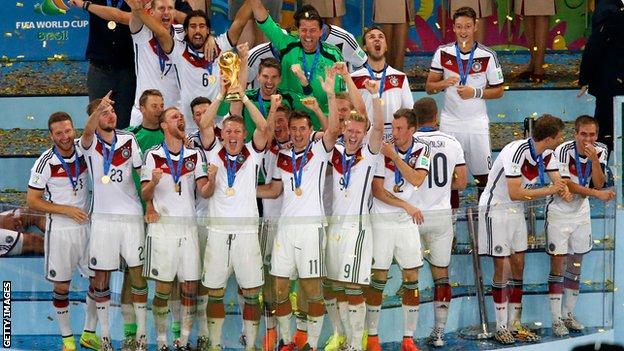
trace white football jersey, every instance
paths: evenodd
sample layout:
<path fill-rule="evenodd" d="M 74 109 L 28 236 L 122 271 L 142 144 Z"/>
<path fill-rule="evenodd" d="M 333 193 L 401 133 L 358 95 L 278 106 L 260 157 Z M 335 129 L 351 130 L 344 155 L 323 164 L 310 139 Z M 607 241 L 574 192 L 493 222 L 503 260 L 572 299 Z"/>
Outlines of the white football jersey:
<path fill-rule="evenodd" d="M 139 169 L 142 164 L 141 152 L 134 134 L 119 130 L 115 130 L 117 140 L 108 175 L 110 180 L 106 185 L 101 181 L 104 174 L 104 166 L 103 149 L 110 150 L 111 146 L 94 136 L 91 145 L 83 145 L 82 138 L 79 143 L 86 160 L 93 183 L 92 213 L 99 214 L 143 215 L 143 211 L 132 175 L 133 169 Z"/>
<path fill-rule="evenodd" d="M 260 87 L 258 79 L 259 67 L 261 61 L 265 58 L 275 58 L 279 60 L 279 52 L 270 42 L 266 42 L 253 47 L 249 52 L 248 57 L 248 72 L 247 81 L 249 89 L 256 89 Z"/>
<path fill-rule="evenodd" d="M 220 141 L 216 138 L 214 143 L 207 151 L 208 163 L 217 166 L 216 183 L 214 194 L 208 201 L 210 214 L 215 222 L 210 228 L 220 228 L 224 230 L 235 228 L 237 232 L 246 231 L 257 232 L 259 215 L 256 199 L 258 173 L 260 169 L 264 152 L 255 148 L 252 141 L 245 144 L 240 154 L 236 155 L 229 155 Z M 232 187 L 234 193 L 228 194 L 227 158 L 231 161 L 236 161 L 236 172 Z"/>
<path fill-rule="evenodd" d="M 196 181 L 207 176 L 206 171 L 205 161 L 202 154 L 199 150 L 192 148 L 184 148 L 183 160 L 180 160 L 181 152 L 177 153 L 169 153 L 174 170 L 172 171 L 171 167 L 168 163 L 163 144 L 159 144 L 149 149 L 144 156 L 145 161 L 142 169 L 141 182 L 149 182 L 152 178 L 152 171 L 155 169 L 162 169 L 163 173 L 161 178 L 154 190 L 153 202 L 155 210 L 163 217 L 174 217 L 168 220 L 181 220 L 185 221 L 191 218 L 195 218 L 195 201 Z M 172 174 L 177 172 L 178 167 L 180 167 L 179 187 L 176 187 Z M 181 166 L 177 165 L 182 162 Z"/>
<path fill-rule="evenodd" d="M 179 107 L 180 99 L 180 84 L 178 72 L 178 68 L 171 58 L 171 53 L 165 53 L 159 44 L 158 40 L 151 30 L 144 24 L 137 33 L 133 33 L 132 37 L 134 45 L 136 82 L 135 99 L 134 105 L 138 110 L 139 106 L 139 98 L 144 91 L 150 89 L 157 89 L 162 93 L 164 101 L 164 107 Z M 184 31 L 180 25 L 172 25 L 172 35 L 174 41 L 183 39 L 184 35 Z"/>
<path fill-rule="evenodd" d="M 324 221 L 324 210 L 322 197 L 323 195 L 325 179 L 325 171 L 331 150 L 326 150 L 323 140 L 321 139 L 316 141 L 312 140 L 309 145 L 307 153 L 303 151 L 295 154 L 296 164 L 293 168 L 292 155 L 293 149 L 284 149 L 280 151 L 276 161 L 276 167 L 273 174 L 274 180 L 281 180 L 283 184 L 283 200 L 281 212 L 281 217 L 307 217 L 315 221 L 319 218 Z M 306 154 L 306 161 L 303 165 L 302 177 L 300 187 L 302 192 L 301 196 L 297 196 L 295 192 L 296 185 L 293 174 L 296 169 L 300 169 L 304 154 Z"/>
<path fill-rule="evenodd" d="M 430 147 L 430 167 L 428 177 L 420 187 L 412 195 L 410 203 L 423 211 L 429 211 L 447 209 L 451 209 L 450 199 L 454 170 L 457 166 L 465 165 L 463 150 L 460 144 L 454 137 L 436 130 L 435 131 L 417 132 L 414 136 Z"/>
<path fill-rule="evenodd" d="M 577 166 L 576 161 L 576 156 L 575 141 L 568 141 L 558 146 L 555 150 L 547 168 L 558 169 L 561 177 L 569 179 L 575 183 L 580 185 L 579 174 L 583 176 L 587 175 L 585 187 L 588 187 L 591 180 L 591 169 L 594 167 L 600 167 L 604 170 L 607 166 L 608 151 L 605 145 L 601 143 L 594 143 L 599 159 L 600 164 L 594 164 L 588 165 L 588 157 L 579 155 L 580 170 Z M 590 211 L 589 201 L 587 197 L 582 196 L 578 194 L 573 194 L 573 199 L 569 202 L 565 202 L 560 196 L 552 196 L 548 203 L 547 212 L 550 215 L 554 213 L 558 216 L 568 216 L 573 218 L 577 218 L 581 215 L 588 215 Z"/>
<path fill-rule="evenodd" d="M 532 157 L 529 144 L 529 139 L 523 139 L 514 141 L 508 144 L 503 148 L 494 162 L 491 170 L 489 174 L 487 183 L 479 202 L 480 207 L 504 204 L 518 205 L 524 203 L 521 201 L 512 201 L 509 196 L 507 178 L 522 178 L 522 187 L 526 189 L 542 187 L 537 160 Z M 547 150 L 542 153 L 544 168 L 544 176 L 545 184 L 547 184 L 547 172 L 552 171 L 557 171 L 557 168 L 548 168 L 553 166 L 550 161 L 553 154 L 553 150 Z"/>
<path fill-rule="evenodd" d="M 413 194 L 416 190 L 414 186 L 402 177 L 398 184 L 395 183 L 395 171 L 396 167 L 394 162 L 390 158 L 384 157 L 380 157 L 380 161 L 376 169 L 376 178 L 384 178 L 384 188 L 396 197 L 405 201 L 409 202 Z M 404 161 L 407 155 L 407 162 L 413 169 L 429 171 L 430 163 L 430 150 L 429 146 L 418 139 L 414 137 L 412 141 L 411 150 L 408 157 L 408 150 L 404 152 L 399 151 L 398 154 Z M 374 197 L 373 202 L 373 208 L 371 212 L 376 214 L 399 213 L 404 214 L 402 209 L 389 205 Z"/>
<path fill-rule="evenodd" d="M 375 171 L 381 157 L 380 154 L 374 154 L 370 151 L 368 143 L 363 145 L 352 155 L 346 154 L 346 160 L 345 164 L 350 171 L 347 175 L 345 171 L 342 160 L 345 153 L 345 147 L 341 144 L 336 144 L 331 156 L 332 172 L 332 190 L 333 195 L 332 206 L 332 216 L 348 216 L 347 221 L 351 222 L 359 220 L 358 216 L 369 214 L 369 202 L 371 194 L 372 185 L 372 181 L 375 175 Z M 348 175 L 348 185 L 345 183 Z M 368 222 L 368 216 L 365 220 Z"/>
<path fill-rule="evenodd" d="M 78 147 L 76 147 L 72 156 L 68 158 L 63 158 L 72 177 L 78 180 L 74 189 L 66 170 L 52 148 L 47 150 L 40 156 L 32 167 L 28 186 L 31 188 L 44 191 L 45 200 L 57 204 L 71 206 L 79 208 L 86 212 L 88 211 L 87 164 L 84 157 Z M 53 229 L 81 226 L 68 216 L 57 214 L 47 214 L 46 228 Z M 76 178 L 76 166 L 78 166 L 78 175 Z"/>
<path fill-rule="evenodd" d="M 190 104 L 193 99 L 199 96 L 206 97 L 212 101 L 214 101 L 220 90 L 220 71 L 218 63 L 218 57 L 211 62 L 204 59 L 203 53 L 195 51 L 186 41 L 174 40 L 174 45 L 173 50 L 170 56 L 178 71 L 180 82 L 180 92 L 181 96 L 180 105 L 181 110 L 185 117 L 187 129 L 196 129 L 192 114 Z M 216 37 L 217 55 L 222 52 L 232 50 L 234 47 L 230 41 L 226 32 Z"/>
<path fill-rule="evenodd" d="M 383 86 L 381 97 L 383 101 L 382 109 L 384 118 L 384 138 L 391 137 L 393 116 L 394 112 L 401 108 L 412 108 L 414 103 L 412 94 L 406 74 L 387 65 L 385 75 L 385 79 Z M 366 109 L 369 120 L 372 122 L 374 118 L 373 113 L 373 99 L 368 91 L 365 87 L 364 83 L 371 78 L 370 72 L 366 66 L 352 73 L 352 77 L 356 86 L 359 90 L 366 105 Z M 377 72 L 371 70 L 375 80 L 381 80 L 384 74 L 383 71 Z"/>
<path fill-rule="evenodd" d="M 479 134 L 489 134 L 489 121 L 487 113 L 485 100 L 475 98 L 464 100 L 458 95 L 456 86 L 451 86 L 445 90 L 443 108 L 440 115 L 440 129 L 444 131 Z M 481 44 L 476 45 L 472 66 L 469 69 L 466 85 L 476 88 L 483 88 L 501 85 L 504 81 L 502 70 L 496 54 L 493 50 Z M 454 42 L 438 47 L 434 55 L 430 67 L 431 71 L 443 74 L 443 79 L 453 76 L 459 76 L 459 69 L 456 58 L 456 46 Z M 467 67 L 470 51 L 461 54 L 462 67 Z"/>
<path fill-rule="evenodd" d="M 280 150 L 283 149 L 283 145 L 280 145 L 274 138 L 270 147 L 264 155 L 262 165 L 262 171 L 265 176 L 265 184 L 269 184 L 272 180 L 272 176 L 275 171 L 277 159 Z M 282 204 L 282 195 L 275 199 L 262 199 L 263 209 L 263 218 L 277 218 L 280 216 Z"/>

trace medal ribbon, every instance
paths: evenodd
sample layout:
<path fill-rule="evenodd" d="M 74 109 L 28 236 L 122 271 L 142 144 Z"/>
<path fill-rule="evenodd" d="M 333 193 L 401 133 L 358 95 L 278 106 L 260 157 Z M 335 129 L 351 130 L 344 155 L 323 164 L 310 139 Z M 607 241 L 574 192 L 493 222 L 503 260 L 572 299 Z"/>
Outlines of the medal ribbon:
<path fill-rule="evenodd" d="M 74 172 L 73 176 L 67 164 L 56 146 L 54 146 L 53 151 L 56 156 L 59 160 L 67 176 L 70 181 L 72 188 L 75 191 L 77 188 L 78 180 L 80 173 L 80 163 L 77 151 L 75 151 Z M 75 179 L 74 177 L 75 174 Z"/>
<path fill-rule="evenodd" d="M 102 145 L 103 167 L 103 171 L 104 175 L 108 175 L 115 151 L 117 140 L 115 131 L 113 138 L 109 151 L 106 147 L 106 144 L 96 132 L 97 139 Z"/>
<path fill-rule="evenodd" d="M 466 85 L 467 79 L 471 68 L 473 64 L 474 54 L 476 50 L 476 43 L 472 46 L 467 65 L 465 70 L 463 64 L 461 57 L 461 53 L 458 42 L 455 44 L 456 52 L 456 60 L 458 68 L 458 72 L 460 76 L 460 85 Z"/>
<path fill-rule="evenodd" d="M 175 168 L 169 151 L 165 140 L 162 144 L 166 158 L 167 164 L 170 170 L 171 175 L 175 184 L 178 184 L 182 171 L 182 166 L 184 162 L 184 145 L 182 145 L 181 149 L 177 163 L 176 168 Z"/>
<path fill-rule="evenodd" d="M 320 55 L 320 49 L 321 43 L 319 42 L 317 47 L 312 65 L 312 66 L 309 71 L 307 65 L 306 54 L 304 50 L 302 60 L 303 65 L 303 69 L 305 73 L 307 79 L 310 84 L 312 83 L 312 77 L 313 77 L 318 64 L 318 62 Z"/>
<path fill-rule="evenodd" d="M 295 186 L 295 188 L 300 188 L 302 182 L 303 170 L 304 166 L 307 161 L 307 154 L 310 149 L 312 144 L 309 142 L 307 146 L 301 159 L 301 163 L 297 168 L 296 159 L 296 154 L 293 146 L 291 150 L 292 154 L 291 153 L 291 157 L 293 168 L 293 175 Z"/>
<path fill-rule="evenodd" d="M 347 158 L 346 147 L 344 151 L 341 155 L 342 167 L 343 173 L 343 177 L 344 189 L 347 189 L 349 185 L 352 165 L 353 165 L 356 158 L 356 154 L 353 155 L 349 161 L 347 161 Z"/>
<path fill-rule="evenodd" d="M 225 157 L 226 161 L 227 177 L 228 188 L 232 188 L 235 181 L 236 173 L 237 172 L 238 160 L 241 154 L 240 153 L 235 156 L 234 161 L 230 160 L 229 154 L 226 153 Z"/>
<path fill-rule="evenodd" d="M 438 130 L 434 127 L 420 127 L 422 128 L 418 128 L 418 132 L 432 132 Z"/>
<path fill-rule="evenodd" d="M 385 64 L 384 69 L 383 67 L 382 75 L 380 79 L 379 93 L 380 97 L 383 93 L 385 86 L 387 67 L 388 69 L 388 64 Z M 368 63 L 365 63 L 364 67 L 366 67 L 371 78 L 375 80 L 379 80 L 376 77 L 374 72 Z"/>
<path fill-rule="evenodd" d="M 529 140 L 529 149 L 532 157 L 536 162 L 538 166 L 539 175 L 541 186 L 545 186 L 544 164 L 542 155 L 537 155 L 533 140 L 531 137 Z"/>
<path fill-rule="evenodd" d="M 198 58 L 204 60 L 207 64 L 203 67 L 207 70 L 209 75 L 212 76 L 213 68 L 214 58 L 213 61 L 209 61 L 205 60 L 205 56 L 201 53 L 197 51 L 189 44 L 187 44 L 187 46 L 191 53 L 192 54 Z"/>
<path fill-rule="evenodd" d="M 394 179 L 395 177 L 395 185 L 400 185 L 401 182 L 403 178 L 401 173 L 398 167 L 395 162 Z M 404 156 L 403 159 L 407 164 L 412 153 L 412 151 L 414 144 L 413 140 L 412 139 L 412 143 L 407 151 Z M 400 152 L 398 148 L 395 145 L 395 149 L 398 154 Z"/>
<path fill-rule="evenodd" d="M 591 172 L 592 164 L 591 160 L 587 159 L 585 173 L 582 172 L 582 170 L 578 151 L 577 146 L 575 141 L 574 145 L 575 155 L 575 162 L 579 184 L 584 187 L 587 185 Z"/>

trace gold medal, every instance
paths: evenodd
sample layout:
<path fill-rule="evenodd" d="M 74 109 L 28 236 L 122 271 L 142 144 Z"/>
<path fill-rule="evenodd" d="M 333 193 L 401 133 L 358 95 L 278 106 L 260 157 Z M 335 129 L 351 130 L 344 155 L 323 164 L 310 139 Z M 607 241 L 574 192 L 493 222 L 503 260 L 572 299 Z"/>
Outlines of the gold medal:
<path fill-rule="evenodd" d="M 109 21 L 107 24 L 107 26 L 109 30 L 113 30 L 115 29 L 117 25 L 115 21 Z"/>
<path fill-rule="evenodd" d="M 226 190 L 226 195 L 229 196 L 233 196 L 235 194 L 235 190 L 231 187 L 228 187 Z"/>
<path fill-rule="evenodd" d="M 295 188 L 295 192 L 296 196 L 300 197 L 301 196 L 303 192 L 301 188 L 300 187 L 296 187 L 298 188 Z"/>
<path fill-rule="evenodd" d="M 181 191 L 181 185 L 179 182 L 174 185 L 174 190 L 176 193 L 180 193 Z"/>
<path fill-rule="evenodd" d="M 104 184 L 108 184 L 110 181 L 111 180 L 109 176 L 107 175 L 105 175 L 101 177 L 101 182 Z"/>
<path fill-rule="evenodd" d="M 393 192 L 395 193 L 399 193 L 400 191 L 400 185 L 396 184 L 393 187 Z"/>
<path fill-rule="evenodd" d="M 214 84 L 216 81 L 216 77 L 213 75 L 209 75 L 208 80 L 209 84 Z"/>

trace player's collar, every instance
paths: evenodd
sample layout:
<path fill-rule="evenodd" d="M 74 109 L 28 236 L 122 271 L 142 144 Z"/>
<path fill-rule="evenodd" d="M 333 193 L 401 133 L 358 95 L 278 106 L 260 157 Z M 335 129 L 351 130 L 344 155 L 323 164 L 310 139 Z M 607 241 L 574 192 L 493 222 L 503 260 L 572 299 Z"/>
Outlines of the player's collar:
<path fill-rule="evenodd" d="M 469 54 L 478 47 L 479 43 L 475 40 L 474 40 L 472 45 L 468 51 L 463 51 L 460 47 L 460 53 L 465 55 Z M 455 44 L 455 45 L 459 47 L 459 43 L 456 39 Z"/>
<path fill-rule="evenodd" d="M 323 23 L 322 29 L 321 41 L 326 41 L 332 29 L 330 25 Z"/>

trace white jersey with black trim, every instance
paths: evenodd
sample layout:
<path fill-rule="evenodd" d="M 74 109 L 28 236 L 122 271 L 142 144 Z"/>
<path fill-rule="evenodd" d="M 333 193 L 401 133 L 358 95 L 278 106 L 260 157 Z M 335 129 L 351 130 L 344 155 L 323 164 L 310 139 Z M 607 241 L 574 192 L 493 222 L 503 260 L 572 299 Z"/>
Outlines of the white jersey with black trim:
<path fill-rule="evenodd" d="M 267 151 L 264 155 L 262 165 L 262 171 L 265 177 L 265 184 L 269 184 L 271 181 L 277 165 L 277 158 L 280 151 L 284 148 L 282 144 L 278 142 L 274 139 Z M 263 209 L 263 218 L 277 218 L 280 216 L 282 204 L 282 195 L 275 199 L 262 199 Z"/>
<path fill-rule="evenodd" d="M 382 108 L 384 120 L 384 137 L 386 138 L 391 135 L 392 129 L 393 114 L 400 108 L 412 108 L 414 101 L 406 74 L 390 66 L 387 66 L 386 73 L 385 82 L 381 96 L 383 103 Z M 373 121 L 373 99 L 371 95 L 365 87 L 365 82 L 371 78 L 368 68 L 364 67 L 350 74 L 356 86 L 359 90 L 365 103 L 368 117 L 370 121 Z M 374 75 L 373 79 L 380 80 L 383 75 L 383 71 L 373 71 Z"/>
<path fill-rule="evenodd" d="M 162 93 L 164 101 L 165 108 L 172 107 L 179 107 L 180 99 L 180 84 L 178 68 L 173 61 L 170 53 L 165 53 L 159 44 L 158 40 L 151 30 L 144 24 L 139 31 L 132 34 L 132 38 L 134 46 L 135 60 L 136 85 L 134 107 L 139 110 L 139 98 L 144 91 L 150 89 L 157 89 Z M 183 40 L 185 34 L 181 25 L 172 25 L 172 36 L 175 40 Z M 161 52 L 160 57 L 164 58 L 163 67 L 159 58 L 159 49 Z"/>
<path fill-rule="evenodd" d="M 350 222 L 358 221 L 358 216 L 369 214 L 369 201 L 371 196 L 372 182 L 375 175 L 376 168 L 381 157 L 379 153 L 375 154 L 370 151 L 368 143 L 363 145 L 352 155 L 345 154 L 345 146 L 342 144 L 336 144 L 331 155 L 332 175 L 332 216 L 345 216 L 354 217 L 345 219 Z M 346 166 L 349 167 L 349 162 L 352 162 L 348 178 L 348 187 L 345 183 L 347 175 L 343 166 L 342 160 L 344 155 L 346 155 Z"/>
<path fill-rule="evenodd" d="M 589 187 L 591 180 L 591 169 L 594 167 L 600 167 L 604 170 L 607 166 L 608 151 L 605 145 L 601 143 L 594 143 L 594 144 L 600 163 L 599 165 L 592 164 L 588 168 L 588 157 L 579 155 L 580 171 L 577 167 L 576 162 L 575 140 L 562 143 L 554 150 L 554 157 L 551 157 L 548 168 L 558 169 L 561 177 L 565 179 L 569 179 L 576 184 L 580 184 L 578 173 L 582 175 L 589 173 L 585 187 Z M 579 216 L 588 215 L 590 211 L 589 201 L 587 197 L 582 196 L 574 193 L 571 202 L 567 202 L 558 196 L 552 196 L 547 207 L 547 211 L 549 215 L 554 214 L 558 217 L 564 216 L 574 218 L 579 218 Z"/>
<path fill-rule="evenodd" d="M 215 37 L 217 52 L 217 58 L 212 61 L 205 60 L 203 53 L 195 50 L 186 41 L 174 40 L 174 46 L 170 56 L 172 61 L 177 66 L 180 83 L 180 92 L 181 96 L 180 105 L 181 110 L 185 117 L 187 127 L 195 127 L 190 105 L 191 101 L 198 96 L 202 96 L 214 101 L 220 90 L 220 69 L 218 63 L 218 55 L 226 51 L 232 50 L 234 46 L 230 41 L 226 32 Z"/>
<path fill-rule="evenodd" d="M 396 167 L 394 162 L 389 157 L 379 157 L 375 177 L 384 179 L 384 188 L 394 196 L 404 201 L 409 202 L 413 194 L 417 189 L 403 177 L 397 185 L 395 182 L 395 171 Z M 407 163 L 414 169 L 429 171 L 430 165 L 430 149 L 428 145 L 419 139 L 413 137 L 410 155 L 407 157 L 407 150 L 403 152 L 399 150 L 398 154 L 401 159 L 408 157 Z M 373 204 L 371 213 L 377 214 L 398 213 L 403 213 L 402 209 L 389 205 L 374 197 Z"/>
<path fill-rule="evenodd" d="M 511 142 L 504 147 L 496 159 L 489 174 L 487 183 L 479 202 L 480 207 L 503 204 L 518 205 L 524 202 L 512 200 L 509 195 L 507 178 L 522 178 L 522 188 L 527 189 L 538 188 L 542 187 L 539 174 L 539 167 L 536 160 L 532 157 L 529 144 L 529 139 L 524 139 Z M 544 172 L 557 171 L 557 168 L 552 168 L 551 158 L 553 155 L 553 150 L 547 150 L 542 153 L 544 168 Z M 546 183 L 547 173 L 543 175 Z"/>
<path fill-rule="evenodd" d="M 315 222 L 320 218 L 324 221 L 324 210 L 322 196 L 323 196 L 325 180 L 325 171 L 331 150 L 326 150 L 323 140 L 310 140 L 309 149 L 307 153 L 303 150 L 295 154 L 296 161 L 294 167 L 292 160 L 292 149 L 284 149 L 280 150 L 276 160 L 276 166 L 273 175 L 273 179 L 282 181 L 283 186 L 281 218 L 292 217 L 312 217 Z M 296 186 L 293 173 L 296 169 L 300 169 L 304 153 L 306 156 L 306 161 L 303 167 L 301 182 L 300 186 L 301 192 L 301 196 L 296 196 Z"/>
<path fill-rule="evenodd" d="M 83 139 L 80 140 L 79 145 L 86 159 L 88 168 L 93 182 L 92 212 L 96 214 L 103 214 L 142 215 L 143 211 L 132 175 L 133 169 L 139 169 L 142 165 L 141 151 L 133 133 L 117 130 L 115 132 L 117 140 L 114 153 L 108 174 L 109 181 L 106 185 L 101 181 L 104 174 L 104 167 L 103 148 L 110 150 L 111 145 L 105 142 L 100 142 L 94 135 L 91 145 L 83 145 Z"/>
<path fill-rule="evenodd" d="M 159 144 L 149 149 L 146 153 L 144 159 L 144 164 L 141 171 L 141 183 L 148 182 L 152 179 L 152 171 L 160 168 L 163 172 L 162 176 L 154 189 L 153 202 L 155 210 L 163 217 L 170 217 L 195 218 L 195 202 L 196 180 L 206 177 L 206 164 L 203 155 L 199 150 L 192 148 L 184 148 L 183 160 L 180 160 L 181 152 L 176 153 L 170 152 L 169 153 L 174 171 L 168 163 L 163 144 Z M 178 167 L 181 167 L 179 182 L 179 187 L 176 187 L 172 173 L 177 172 Z M 177 165 L 182 162 L 181 166 Z"/>
<path fill-rule="evenodd" d="M 75 146 L 74 153 L 69 157 L 64 159 L 71 174 L 75 179 L 76 163 L 77 161 L 79 170 L 75 189 L 72 185 L 67 173 L 60 160 L 51 148 L 44 152 L 37 160 L 31 169 L 28 187 L 37 190 L 43 190 L 45 200 L 56 204 L 76 207 L 86 212 L 88 211 L 87 164 L 83 155 L 79 148 Z M 67 216 L 58 214 L 48 214 L 46 228 L 51 229 L 74 227 L 83 225 L 76 222 L 71 218 Z"/>
<path fill-rule="evenodd" d="M 260 87 L 260 84 L 258 80 L 259 66 L 262 60 L 266 58 L 273 58 L 280 59 L 279 52 L 270 42 L 266 42 L 253 47 L 249 52 L 247 66 L 248 64 L 248 73 L 247 78 L 248 88 L 252 89 L 256 89 Z"/>
<path fill-rule="evenodd" d="M 489 120 L 485 100 L 473 98 L 465 100 L 460 97 L 455 86 L 451 86 L 444 90 L 444 104 L 440 116 L 440 130 L 447 132 L 453 132 L 479 134 L 489 134 Z M 472 65 L 465 85 L 482 89 L 503 84 L 504 80 L 501 66 L 495 53 L 492 49 L 480 44 L 476 44 Z M 439 47 L 434 54 L 431 64 L 430 71 L 443 74 L 443 79 L 453 76 L 459 76 L 459 68 L 457 63 L 456 46 L 454 42 Z M 460 56 L 462 67 L 467 67 L 470 54 L 470 50 L 466 53 L 462 52 Z"/>
<path fill-rule="evenodd" d="M 348 65 L 349 71 L 353 71 L 363 66 L 366 62 L 368 58 L 366 53 L 359 45 L 356 39 L 351 33 L 340 27 L 335 25 L 331 25 L 323 24 L 321 40 L 336 46 L 342 53 L 344 60 Z"/>
<path fill-rule="evenodd" d="M 414 136 L 430 147 L 430 166 L 429 173 L 427 178 L 417 191 L 413 192 L 410 203 L 423 211 L 430 211 L 447 209 L 451 209 L 451 188 L 455 167 L 465 165 L 464 154 L 461 145 L 457 139 L 445 133 L 435 130 L 436 131 L 417 132 Z"/>
<path fill-rule="evenodd" d="M 208 200 L 210 214 L 216 223 L 210 227 L 226 230 L 236 228 L 236 232 L 257 232 L 259 216 L 256 198 L 257 188 L 257 177 L 261 166 L 264 150 L 259 150 L 253 145 L 253 141 L 246 143 L 238 155 L 231 155 L 227 153 L 225 148 L 219 139 L 215 139 L 213 145 L 206 151 L 208 163 L 217 167 L 216 182 L 214 193 Z M 232 166 L 236 160 L 236 174 L 231 189 L 229 191 L 227 164 L 228 158 Z"/>

